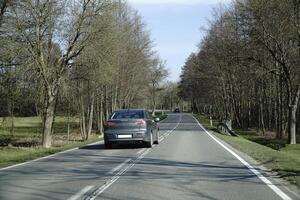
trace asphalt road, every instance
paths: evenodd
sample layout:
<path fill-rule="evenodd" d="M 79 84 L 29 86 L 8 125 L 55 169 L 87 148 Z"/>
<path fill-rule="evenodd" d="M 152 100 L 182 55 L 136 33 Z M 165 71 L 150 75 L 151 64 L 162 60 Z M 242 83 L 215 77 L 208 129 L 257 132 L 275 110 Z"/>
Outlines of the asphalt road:
<path fill-rule="evenodd" d="M 253 166 L 250 161 L 245 161 L 238 153 L 219 142 L 202 128 L 191 114 L 172 114 L 160 124 L 161 143 L 149 149 L 138 146 L 121 146 L 115 149 L 105 150 L 103 143 L 91 145 L 86 147 L 58 154 L 49 158 L 42 159 L 22 165 L 0 171 L 0 199 L 16 200 L 21 199 L 40 200 L 44 199 L 57 200 L 98 199 L 125 200 L 164 199 L 198 199 L 221 200 L 265 200 L 298 199 L 293 193 L 286 189 L 283 183 L 275 181 L 265 173 L 255 169 L 248 169 Z"/>

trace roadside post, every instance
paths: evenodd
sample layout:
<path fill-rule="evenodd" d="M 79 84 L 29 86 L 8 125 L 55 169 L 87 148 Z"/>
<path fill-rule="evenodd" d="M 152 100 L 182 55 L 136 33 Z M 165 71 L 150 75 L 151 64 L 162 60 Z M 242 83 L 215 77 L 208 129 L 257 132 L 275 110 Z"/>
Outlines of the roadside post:
<path fill-rule="evenodd" d="M 210 126 L 212 127 L 213 126 L 212 115 L 212 105 L 209 106 L 210 122 Z"/>

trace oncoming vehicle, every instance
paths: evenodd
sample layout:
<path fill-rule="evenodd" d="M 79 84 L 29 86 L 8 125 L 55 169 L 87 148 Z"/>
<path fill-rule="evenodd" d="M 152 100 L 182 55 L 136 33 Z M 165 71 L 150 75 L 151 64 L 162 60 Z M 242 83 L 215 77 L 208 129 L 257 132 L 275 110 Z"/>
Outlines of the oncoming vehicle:
<path fill-rule="evenodd" d="M 120 110 L 113 112 L 109 119 L 105 122 L 104 129 L 104 140 L 105 148 L 112 148 L 112 144 L 125 143 L 145 143 L 146 147 L 151 148 L 153 144 L 159 144 L 159 128 L 157 122 L 160 120 L 158 119 L 153 120 L 147 111 L 142 109 L 128 109 L 126 110 Z"/>
<path fill-rule="evenodd" d="M 180 113 L 180 110 L 177 106 L 174 110 L 174 113 Z"/>

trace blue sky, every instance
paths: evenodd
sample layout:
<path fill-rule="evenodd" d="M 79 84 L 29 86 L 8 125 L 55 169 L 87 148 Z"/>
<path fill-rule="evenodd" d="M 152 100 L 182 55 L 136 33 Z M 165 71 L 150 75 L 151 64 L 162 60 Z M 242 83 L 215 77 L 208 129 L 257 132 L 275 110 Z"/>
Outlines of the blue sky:
<path fill-rule="evenodd" d="M 170 73 L 169 80 L 178 81 L 181 71 L 181 67 L 183 66 L 186 59 L 190 53 L 197 51 L 197 46 L 201 40 L 205 33 L 205 32 L 202 28 L 208 27 L 208 20 L 211 19 L 213 8 L 218 7 L 220 3 L 228 3 L 229 0 L 173 0 L 128 0 L 130 5 L 139 11 L 139 13 L 143 18 L 150 32 L 155 45 L 155 50 L 157 50 L 161 58 L 166 61 Z"/>

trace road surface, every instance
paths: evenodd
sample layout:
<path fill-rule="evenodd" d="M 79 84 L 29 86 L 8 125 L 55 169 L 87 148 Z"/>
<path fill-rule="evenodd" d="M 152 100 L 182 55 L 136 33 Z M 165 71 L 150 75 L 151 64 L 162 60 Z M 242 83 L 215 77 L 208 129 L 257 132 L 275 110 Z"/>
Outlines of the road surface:
<path fill-rule="evenodd" d="M 121 146 L 115 149 L 105 150 L 103 143 L 92 145 L 58 154 L 50 157 L 0 171 L 0 199 L 14 200 L 21 199 L 40 200 L 44 199 L 57 200 L 98 199 L 123 200 L 166 199 L 172 200 L 177 199 L 235 200 L 265 200 L 298 199 L 293 193 L 267 175 L 255 169 L 250 169 L 252 165 L 226 146 L 216 140 L 214 136 L 205 131 L 191 114 L 170 114 L 160 125 L 161 143 L 150 149 L 134 146 Z"/>

